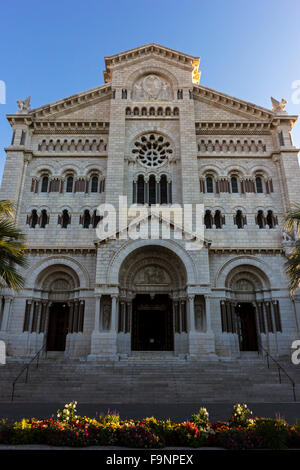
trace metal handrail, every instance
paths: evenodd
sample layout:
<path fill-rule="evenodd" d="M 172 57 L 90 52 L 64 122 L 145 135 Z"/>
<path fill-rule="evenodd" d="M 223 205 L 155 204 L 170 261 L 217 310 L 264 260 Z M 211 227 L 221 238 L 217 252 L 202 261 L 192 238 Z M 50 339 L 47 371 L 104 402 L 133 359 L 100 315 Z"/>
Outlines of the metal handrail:
<path fill-rule="evenodd" d="M 44 350 L 46 347 L 46 343 L 43 343 L 42 347 L 40 349 L 35 355 L 28 363 L 23 366 L 20 372 L 15 379 L 12 384 L 12 390 L 11 401 L 15 400 L 14 399 L 15 390 L 15 386 L 20 377 L 22 376 L 25 370 L 26 370 L 26 374 L 25 383 L 29 382 L 28 381 L 28 377 L 29 369 L 32 363 L 37 359 L 37 363 L 36 367 L 38 368 L 39 364 L 39 359 L 41 354 Z"/>
<path fill-rule="evenodd" d="M 267 358 L 267 365 L 269 370 L 270 366 L 269 358 L 274 362 L 277 367 L 278 371 L 279 381 L 280 385 L 282 383 L 281 378 L 281 371 L 284 373 L 289 380 L 292 386 L 293 391 L 293 395 L 294 401 L 298 401 L 296 399 L 295 382 L 290 376 L 281 364 L 271 355 L 267 349 L 265 349 L 261 344 L 260 347 L 265 353 Z"/>

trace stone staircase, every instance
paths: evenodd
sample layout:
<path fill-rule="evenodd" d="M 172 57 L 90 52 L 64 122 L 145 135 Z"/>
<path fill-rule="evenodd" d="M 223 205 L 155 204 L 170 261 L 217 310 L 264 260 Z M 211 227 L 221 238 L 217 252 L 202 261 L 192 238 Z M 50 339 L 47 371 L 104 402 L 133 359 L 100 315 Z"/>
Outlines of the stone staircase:
<path fill-rule="evenodd" d="M 66 360 L 56 356 L 41 360 L 38 369 L 34 363 L 30 367 L 28 383 L 25 383 L 25 373 L 17 383 L 15 389 L 15 402 L 67 402 L 75 400 L 81 403 L 171 403 L 230 402 L 293 402 L 292 386 L 286 377 L 282 374 L 282 384 L 279 383 L 277 369 L 273 364 L 268 370 L 265 359 L 256 356 L 248 356 L 232 361 L 216 359 L 206 360 L 187 360 L 170 355 L 163 356 L 159 353 L 140 353 L 127 358 L 122 358 L 118 361 L 92 362 L 73 360 Z M 11 400 L 12 383 L 22 368 L 22 362 L 10 361 L 4 366 L 0 366 L 0 402 L 7 402 Z M 296 383 L 297 401 L 300 401 L 300 368 L 289 363 L 280 361 Z"/>

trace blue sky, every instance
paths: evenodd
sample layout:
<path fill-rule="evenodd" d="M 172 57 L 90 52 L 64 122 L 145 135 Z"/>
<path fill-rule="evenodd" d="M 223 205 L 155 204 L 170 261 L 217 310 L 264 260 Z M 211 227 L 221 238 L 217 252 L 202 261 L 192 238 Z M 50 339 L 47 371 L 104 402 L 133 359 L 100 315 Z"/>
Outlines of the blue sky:
<path fill-rule="evenodd" d="M 151 42 L 155 42 L 192 55 L 200 56 L 201 84 L 271 109 L 270 95 L 278 99 L 288 99 L 287 110 L 290 114 L 300 114 L 300 104 L 292 104 L 292 83 L 300 78 L 300 0 L 209 0 L 112 0 L 51 0 L 16 0 L 1 2 L 0 55 L 0 79 L 6 83 L 6 104 L 0 104 L 0 179 L 2 174 L 5 158 L 4 148 L 10 144 L 11 130 L 4 114 L 17 112 L 16 100 L 31 95 L 31 107 L 37 107 L 87 89 L 103 84 L 104 57 Z M 293 132 L 294 143 L 300 148 L 300 123 L 296 123 Z"/>

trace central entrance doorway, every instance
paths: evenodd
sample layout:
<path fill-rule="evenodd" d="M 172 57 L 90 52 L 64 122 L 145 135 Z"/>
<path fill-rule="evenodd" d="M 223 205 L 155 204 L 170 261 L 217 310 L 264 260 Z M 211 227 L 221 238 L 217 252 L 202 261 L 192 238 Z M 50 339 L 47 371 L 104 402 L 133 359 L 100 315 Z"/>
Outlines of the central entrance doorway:
<path fill-rule="evenodd" d="M 58 303 L 53 303 L 49 310 L 49 322 L 47 340 L 47 351 L 64 351 L 66 344 L 66 338 L 68 331 L 68 326 L 69 308 L 67 303 L 60 302 Z"/>
<path fill-rule="evenodd" d="M 258 351 L 258 345 L 256 324 L 255 311 L 255 307 L 250 303 L 241 302 L 237 304 L 235 309 L 236 313 L 238 331 L 241 351 Z"/>
<path fill-rule="evenodd" d="M 137 351 L 172 351 L 174 348 L 172 302 L 168 295 L 160 294 L 153 296 L 146 294 L 138 294 L 133 301 L 132 320 L 132 350 Z"/>

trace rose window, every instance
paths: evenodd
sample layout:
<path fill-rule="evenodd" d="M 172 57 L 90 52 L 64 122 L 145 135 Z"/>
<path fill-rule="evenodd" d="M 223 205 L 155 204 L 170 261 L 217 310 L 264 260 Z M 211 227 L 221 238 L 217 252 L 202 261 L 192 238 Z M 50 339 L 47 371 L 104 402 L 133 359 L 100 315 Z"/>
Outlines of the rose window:
<path fill-rule="evenodd" d="M 161 135 L 150 134 L 141 136 L 134 144 L 133 153 L 137 155 L 137 160 L 144 166 L 153 168 L 158 167 L 162 165 L 166 162 L 168 158 L 173 152 L 171 148 L 171 144 Z"/>

